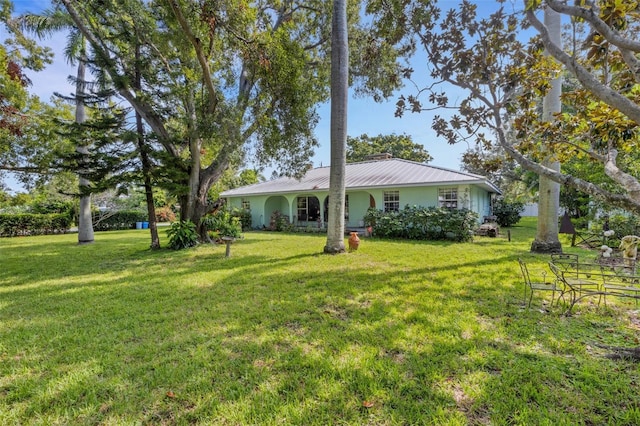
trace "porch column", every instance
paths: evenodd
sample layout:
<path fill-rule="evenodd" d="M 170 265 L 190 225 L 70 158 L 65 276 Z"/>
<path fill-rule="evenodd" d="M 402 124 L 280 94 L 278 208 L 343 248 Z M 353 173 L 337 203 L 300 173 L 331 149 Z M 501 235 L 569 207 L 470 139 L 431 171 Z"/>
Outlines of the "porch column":
<path fill-rule="evenodd" d="M 286 197 L 286 199 L 288 203 L 289 211 L 288 216 L 289 214 L 289 223 L 292 224 L 294 223 L 294 216 L 293 212 L 294 210 L 294 206 L 296 206 L 296 215 L 297 213 L 297 196 L 294 196 L 290 197 Z"/>

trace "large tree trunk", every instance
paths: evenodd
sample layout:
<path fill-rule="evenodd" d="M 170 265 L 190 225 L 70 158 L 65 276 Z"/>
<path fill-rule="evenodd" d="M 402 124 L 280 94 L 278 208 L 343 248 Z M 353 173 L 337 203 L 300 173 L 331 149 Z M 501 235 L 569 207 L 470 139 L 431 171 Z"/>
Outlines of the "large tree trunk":
<path fill-rule="evenodd" d="M 206 230 L 202 224 L 202 219 L 208 210 L 208 199 L 207 194 L 210 187 L 207 183 L 206 177 L 209 172 L 201 170 L 202 141 L 197 132 L 197 124 L 198 118 L 196 112 L 196 105 L 193 97 L 193 93 L 189 93 L 185 98 L 188 117 L 188 130 L 190 159 L 189 170 L 189 177 L 187 187 L 188 195 L 181 198 L 181 220 L 191 220 L 196 226 L 201 241 L 207 241 Z"/>
<path fill-rule="evenodd" d="M 78 171 L 80 196 L 78 220 L 78 244 L 86 244 L 94 242 L 94 233 L 92 221 L 91 200 L 91 196 L 87 190 L 90 183 L 85 177 L 83 169 L 85 165 L 81 165 Z M 86 120 L 85 101 L 86 91 L 85 89 L 86 85 L 85 79 L 86 71 L 86 56 L 83 48 L 81 52 L 78 64 L 76 86 L 76 106 L 75 117 L 76 123 L 84 123 Z M 89 152 L 85 141 L 78 141 L 76 151 L 84 156 L 88 156 Z"/>
<path fill-rule="evenodd" d="M 138 147 L 140 154 L 144 184 L 145 195 L 148 215 L 151 240 L 150 249 L 160 249 L 160 244 L 159 236 L 158 234 L 152 183 L 150 175 L 152 166 L 144 141 L 144 131 L 141 116 L 136 112 L 136 120 L 138 143 Z"/>
<path fill-rule="evenodd" d="M 208 195 L 209 190 L 213 184 L 219 180 L 229 165 L 229 155 L 223 155 L 214 163 L 205 169 L 199 171 L 199 173 L 190 173 L 190 182 L 188 183 L 189 193 L 179 197 L 180 209 L 180 220 L 190 220 L 195 224 L 201 241 L 205 242 L 209 240 L 206 229 L 202 224 L 202 218 L 210 211 L 212 206 L 209 202 Z"/>
<path fill-rule="evenodd" d="M 150 249 L 160 249 L 160 242 L 158 234 L 151 177 L 152 164 L 148 154 L 144 139 L 144 128 L 141 114 L 137 110 L 135 114 L 136 118 L 137 137 L 138 149 L 140 154 L 148 215 L 151 240 Z M 139 58 L 140 60 L 140 45 L 137 43 L 135 52 L 136 60 L 135 87 L 136 91 L 141 89 L 141 76 Z"/>
<path fill-rule="evenodd" d="M 328 207 L 329 213 L 326 244 L 324 248 L 325 253 L 335 254 L 345 251 L 344 238 L 345 180 L 346 154 L 347 122 L 348 87 L 348 72 L 349 58 L 347 24 L 347 0 L 334 0 L 333 7 L 331 51 L 331 153 L 329 203 Z"/>
<path fill-rule="evenodd" d="M 562 247 L 558 237 L 558 220 L 560 185 L 545 176 L 539 175 L 539 207 L 536 236 L 531 246 L 531 251 L 538 253 L 553 253 L 562 252 Z M 543 107 L 543 119 L 547 121 L 554 121 L 554 114 L 561 112 L 561 98 L 562 78 L 559 73 L 556 78 L 551 81 L 551 89 L 544 98 Z M 550 36 L 557 42 L 561 42 L 561 20 L 559 14 L 548 7 L 544 11 L 545 24 L 549 31 Z M 555 171 L 560 171 L 560 163 L 547 158 L 542 164 Z"/>
<path fill-rule="evenodd" d="M 185 218 L 182 220 L 191 220 L 195 224 L 200 240 L 204 242 L 208 240 L 207 231 L 202 222 L 202 218 L 209 212 L 209 204 L 206 195 L 203 197 L 197 195 L 193 196 L 189 196 L 190 200 L 186 200 L 190 205 L 189 213 L 181 211 L 181 218 Z"/>

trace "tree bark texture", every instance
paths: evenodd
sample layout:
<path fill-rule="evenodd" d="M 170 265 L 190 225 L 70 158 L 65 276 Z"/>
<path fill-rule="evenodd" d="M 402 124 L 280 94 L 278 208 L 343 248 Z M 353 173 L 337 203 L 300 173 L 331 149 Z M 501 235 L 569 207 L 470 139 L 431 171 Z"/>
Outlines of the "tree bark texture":
<path fill-rule="evenodd" d="M 332 254 L 344 252 L 345 196 L 346 143 L 347 133 L 348 76 L 349 54 L 348 45 L 347 22 L 347 0 L 334 0 L 333 7 L 331 49 L 331 153 L 329 199 L 329 213 L 326 244 L 323 252 Z"/>
<path fill-rule="evenodd" d="M 150 249 L 160 249 L 160 243 L 157 226 L 151 176 L 152 163 L 146 148 L 144 137 L 144 127 L 141 115 L 135 111 L 138 148 L 141 161 L 143 180 L 143 184 L 145 192 L 151 240 Z M 140 91 L 141 87 L 141 77 L 139 59 L 140 61 L 140 46 L 137 44 L 135 52 L 136 58 L 135 89 Z"/>
<path fill-rule="evenodd" d="M 84 175 L 83 166 L 78 170 L 80 195 L 78 221 L 78 244 L 86 244 L 94 242 L 94 233 L 92 221 L 91 202 L 91 196 L 86 189 L 90 184 Z M 78 63 L 75 98 L 76 96 L 76 102 L 75 121 L 80 124 L 86 122 L 85 100 L 86 92 L 85 88 L 86 84 L 85 80 L 86 76 L 86 58 L 83 48 Z M 86 141 L 78 141 L 77 152 L 84 155 L 88 155 L 89 151 L 86 145 Z"/>
<path fill-rule="evenodd" d="M 539 208 L 536 237 L 531 246 L 531 252 L 548 253 L 562 252 L 562 247 L 558 237 L 558 220 L 560 184 L 543 175 L 539 175 Z M 559 73 L 551 82 L 551 88 L 544 98 L 543 103 L 543 119 L 550 122 L 554 120 L 554 114 L 561 112 L 561 101 L 562 79 Z M 552 39 L 557 42 L 561 42 L 561 19 L 558 13 L 548 7 L 544 11 L 545 24 Z M 549 156 L 543 161 L 543 165 L 557 172 L 560 172 L 560 163 L 553 160 Z"/>

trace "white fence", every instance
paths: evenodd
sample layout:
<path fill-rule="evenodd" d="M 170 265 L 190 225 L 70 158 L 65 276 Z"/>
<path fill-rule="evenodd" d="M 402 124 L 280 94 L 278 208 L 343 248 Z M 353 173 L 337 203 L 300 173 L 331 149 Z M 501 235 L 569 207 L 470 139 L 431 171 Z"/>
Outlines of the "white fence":
<path fill-rule="evenodd" d="M 536 203 L 530 203 L 525 205 L 524 211 L 519 215 L 522 217 L 537 217 L 538 215 L 538 204 Z M 564 215 L 565 209 L 561 207 L 560 206 L 558 213 L 558 217 L 560 217 Z"/>
<path fill-rule="evenodd" d="M 538 204 L 536 203 L 525 204 L 525 206 L 524 210 L 521 214 L 522 217 L 537 217 L 538 215 Z"/>

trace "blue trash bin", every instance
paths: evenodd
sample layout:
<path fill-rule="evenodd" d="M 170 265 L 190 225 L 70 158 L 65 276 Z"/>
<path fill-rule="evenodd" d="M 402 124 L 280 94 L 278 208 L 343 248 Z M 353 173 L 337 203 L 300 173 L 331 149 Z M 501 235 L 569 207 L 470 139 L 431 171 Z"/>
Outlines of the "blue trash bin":
<path fill-rule="evenodd" d="M 148 229 L 149 227 L 149 222 L 142 222 L 142 228 L 144 229 Z"/>
<path fill-rule="evenodd" d="M 136 222 L 135 227 L 137 229 L 142 229 L 143 226 L 143 222 Z"/>

